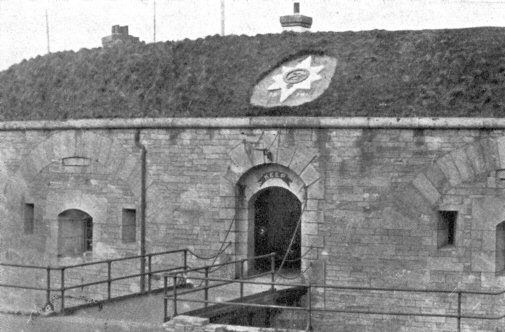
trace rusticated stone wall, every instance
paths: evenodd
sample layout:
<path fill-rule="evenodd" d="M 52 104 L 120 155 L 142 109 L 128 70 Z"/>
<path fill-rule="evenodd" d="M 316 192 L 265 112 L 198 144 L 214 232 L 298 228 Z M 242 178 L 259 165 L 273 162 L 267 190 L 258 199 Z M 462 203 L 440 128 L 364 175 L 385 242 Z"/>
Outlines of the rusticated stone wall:
<path fill-rule="evenodd" d="M 333 126 L 269 125 L 266 120 L 255 125 L 220 126 L 168 125 L 164 128 L 100 128 L 95 122 L 90 129 L 12 130 L 0 132 L 0 214 L 2 226 L 0 253 L 3 261 L 60 265 L 136 254 L 140 252 L 141 143 L 146 148 L 146 251 L 153 252 L 187 247 L 199 255 L 210 256 L 226 248 L 215 261 L 222 262 L 250 256 L 254 222 L 251 218 L 250 199 L 266 187 L 275 186 L 291 191 L 302 203 L 301 231 L 302 257 L 301 271 L 305 279 L 319 284 L 367 287 L 410 287 L 428 289 L 497 291 L 505 288 L 505 276 L 497 268 L 497 225 L 505 220 L 505 186 L 501 171 L 505 166 L 505 130 L 491 126 L 459 129 L 452 126 L 427 128 L 408 126 Z M 420 294 L 406 295 L 320 290 L 314 297 L 314 305 L 324 307 L 447 313 L 452 314 L 456 311 L 453 297 Z M 93 253 L 81 257 L 57 258 L 58 214 L 68 209 L 80 209 L 94 218 Z M 350 315 L 326 315 L 314 324 L 322 332 L 338 326 L 370 329 L 387 321 L 387 330 L 453 330 L 454 319 L 372 316 Z M 504 314 L 503 295 L 484 298 L 468 295 L 462 308 L 466 314 Z M 457 211 L 454 245 L 438 248 L 439 210 Z M 138 210 L 136 242 L 124 243 L 121 239 L 121 211 L 125 208 Z M 33 234 L 24 234 L 23 207 L 25 203 L 35 204 L 35 225 Z M 503 321 L 476 322 L 464 319 L 463 326 L 468 330 L 495 331 Z M 139 263 L 118 264 L 117 273 L 138 271 Z M 289 183 L 275 176 L 259 182 L 263 175 L 273 173 L 288 175 Z M 65 165 L 63 159 L 78 156 L 84 165 Z M 123 289 L 138 290 L 138 280 L 122 284 Z M 194 267 L 205 262 L 190 255 L 189 264 Z M 155 263 L 166 267 L 175 262 L 160 259 Z M 238 272 L 228 268 L 222 275 L 233 276 Z M 139 141 L 134 140 L 138 129 Z"/>

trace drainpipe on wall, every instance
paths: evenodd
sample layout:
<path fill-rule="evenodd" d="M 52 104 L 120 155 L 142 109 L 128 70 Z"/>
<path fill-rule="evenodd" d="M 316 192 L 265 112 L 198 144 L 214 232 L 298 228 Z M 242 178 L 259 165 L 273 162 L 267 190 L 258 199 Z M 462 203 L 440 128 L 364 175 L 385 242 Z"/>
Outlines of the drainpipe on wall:
<path fill-rule="evenodd" d="M 144 145 L 140 141 L 140 135 L 141 131 L 137 130 L 135 133 L 135 146 L 141 150 L 141 172 L 140 211 L 140 255 L 143 256 L 146 254 L 146 246 L 145 242 L 146 234 L 146 220 L 145 216 L 146 206 L 146 158 L 147 150 Z M 142 274 L 140 280 L 140 291 L 143 293 L 145 290 L 145 276 L 144 274 L 146 269 L 145 264 L 145 258 L 142 258 L 140 264 L 140 273 Z"/>

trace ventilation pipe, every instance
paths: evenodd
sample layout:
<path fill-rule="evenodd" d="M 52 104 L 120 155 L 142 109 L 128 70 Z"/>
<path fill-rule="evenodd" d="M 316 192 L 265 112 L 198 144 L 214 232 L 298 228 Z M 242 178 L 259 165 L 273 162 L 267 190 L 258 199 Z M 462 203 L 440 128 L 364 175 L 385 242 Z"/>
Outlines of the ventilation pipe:
<path fill-rule="evenodd" d="M 145 215 L 146 207 L 146 160 L 147 150 L 144 145 L 140 141 L 140 135 L 141 131 L 137 130 L 135 133 L 135 146 L 141 150 L 141 179 L 140 202 L 140 255 L 145 257 L 146 251 L 146 219 Z M 142 258 L 140 262 L 140 271 L 141 275 L 140 282 L 140 291 L 143 293 L 145 290 L 145 276 L 144 274 L 146 269 L 145 264 L 145 258 Z"/>

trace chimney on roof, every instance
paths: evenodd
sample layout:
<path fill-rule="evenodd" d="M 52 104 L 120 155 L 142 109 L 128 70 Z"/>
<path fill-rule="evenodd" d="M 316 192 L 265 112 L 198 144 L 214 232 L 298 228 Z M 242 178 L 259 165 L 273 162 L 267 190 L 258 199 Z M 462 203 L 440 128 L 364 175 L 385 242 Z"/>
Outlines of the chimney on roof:
<path fill-rule="evenodd" d="M 111 35 L 102 38 L 102 43 L 103 47 L 108 47 L 123 43 L 138 43 L 140 38 L 129 35 L 128 26 L 113 25 L 111 31 Z"/>
<path fill-rule="evenodd" d="M 312 23 L 312 17 L 305 16 L 300 14 L 300 2 L 294 2 L 294 6 L 293 11 L 295 12 L 291 15 L 280 16 L 280 21 L 283 31 L 287 31 L 302 32 L 310 30 Z"/>

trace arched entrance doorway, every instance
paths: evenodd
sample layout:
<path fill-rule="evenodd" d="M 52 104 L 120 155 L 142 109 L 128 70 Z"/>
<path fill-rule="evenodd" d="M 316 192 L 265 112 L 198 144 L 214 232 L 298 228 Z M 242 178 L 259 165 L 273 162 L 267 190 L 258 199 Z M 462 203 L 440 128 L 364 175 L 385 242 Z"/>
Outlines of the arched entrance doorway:
<path fill-rule="evenodd" d="M 58 215 L 58 257 L 66 257 L 79 256 L 86 252 L 92 251 L 93 237 L 93 220 L 91 216 L 85 212 L 77 209 L 68 209 Z"/>
<path fill-rule="evenodd" d="M 297 197 L 288 190 L 280 187 L 269 187 L 260 191 L 250 199 L 250 210 L 253 214 L 254 226 L 254 256 L 264 255 L 272 252 L 276 252 L 275 265 L 276 268 L 282 267 L 299 271 L 301 264 L 301 229 L 299 222 L 301 215 L 301 203 Z M 271 270 L 271 262 L 269 258 L 255 260 L 254 268 L 255 272 L 264 272 Z"/>

